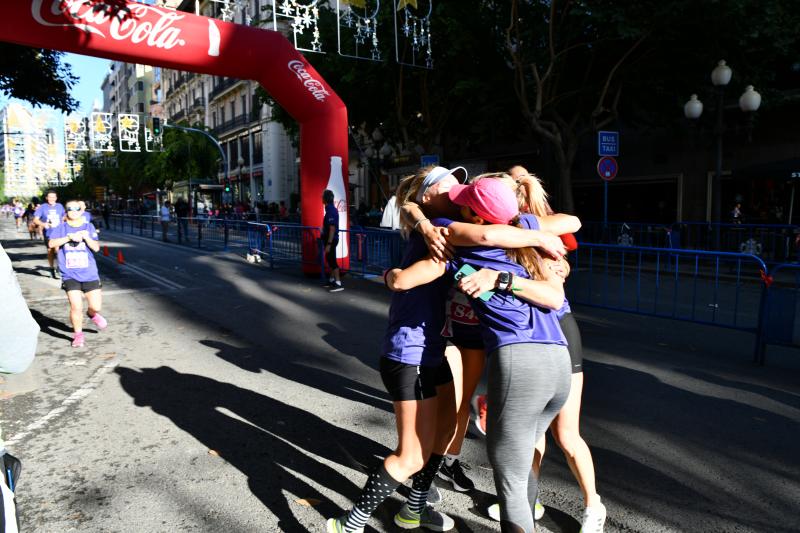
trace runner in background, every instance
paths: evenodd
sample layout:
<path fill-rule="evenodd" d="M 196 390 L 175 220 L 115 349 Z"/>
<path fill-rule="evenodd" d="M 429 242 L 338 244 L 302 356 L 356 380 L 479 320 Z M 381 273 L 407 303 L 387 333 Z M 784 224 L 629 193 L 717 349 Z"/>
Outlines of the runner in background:
<path fill-rule="evenodd" d="M 16 227 L 16 229 L 19 233 L 22 223 L 25 209 L 21 201 L 15 199 L 14 204 L 13 211 Z"/>
<path fill-rule="evenodd" d="M 55 265 L 55 260 L 56 250 L 48 245 L 51 232 L 62 224 L 65 214 L 65 210 L 63 206 L 57 202 L 57 194 L 54 190 L 49 190 L 46 195 L 46 202 L 37 208 L 34 215 L 34 220 L 38 226 L 43 229 L 44 237 L 44 242 L 47 248 L 47 257 L 51 275 L 54 279 L 58 279 L 58 274 Z"/>
<path fill-rule="evenodd" d="M 82 329 L 83 321 L 83 295 L 85 295 L 88 303 L 87 315 L 101 331 L 107 327 L 107 321 L 100 313 L 102 305 L 101 284 L 93 252 L 98 252 L 100 248 L 97 232 L 93 225 L 83 220 L 84 211 L 79 201 L 74 200 L 67 202 L 67 221 L 51 230 L 49 241 L 49 247 L 57 252 L 59 270 L 62 277 L 62 289 L 66 292 L 70 307 L 70 319 L 74 330 L 72 347 L 82 347 L 86 340 Z"/>

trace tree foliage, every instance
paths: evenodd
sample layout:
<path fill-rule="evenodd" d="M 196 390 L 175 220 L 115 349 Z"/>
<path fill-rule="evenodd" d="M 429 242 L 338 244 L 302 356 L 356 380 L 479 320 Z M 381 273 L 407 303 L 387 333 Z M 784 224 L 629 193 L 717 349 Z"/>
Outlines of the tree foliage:
<path fill-rule="evenodd" d="M 36 106 L 47 105 L 66 112 L 73 112 L 79 103 L 69 94 L 77 79 L 72 73 L 70 65 L 63 63 L 63 53 L 44 49 L 38 49 L 0 42 L 0 92 L 12 97 L 27 101 Z"/>

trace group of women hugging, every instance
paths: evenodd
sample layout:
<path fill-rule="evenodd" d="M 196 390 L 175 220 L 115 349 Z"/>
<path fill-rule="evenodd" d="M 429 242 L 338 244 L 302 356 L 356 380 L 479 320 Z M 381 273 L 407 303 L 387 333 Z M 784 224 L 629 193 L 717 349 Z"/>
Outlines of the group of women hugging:
<path fill-rule="evenodd" d="M 532 533 L 545 510 L 538 499 L 538 481 L 547 428 L 551 430 L 581 488 L 586 502 L 581 532 L 602 532 L 606 513 L 595 488 L 594 469 L 589 448 L 579 434 L 579 414 L 583 381 L 580 333 L 564 295 L 564 282 L 570 271 L 564 255 L 576 246 L 573 234 L 581 225 L 575 216 L 552 213 L 540 181 L 519 165 L 506 172 L 479 175 L 468 182 L 465 168 L 447 169 L 439 166 L 425 168 L 401 181 L 397 193 L 405 233 L 410 237 L 400 267 L 386 271 L 384 281 L 393 292 L 379 371 L 393 402 L 398 436 L 398 446 L 369 476 L 354 506 L 343 516 L 327 520 L 327 533 L 361 532 L 376 508 L 410 477 L 411 493 L 393 520 L 399 528 L 447 531 L 455 527 L 452 519 L 429 504 L 432 483 L 437 474 L 451 481 L 456 490 L 470 490 L 474 486 L 459 468 L 458 455 L 469 423 L 471 398 L 488 366 L 486 442 L 499 502 L 486 510 L 503 532 Z"/>

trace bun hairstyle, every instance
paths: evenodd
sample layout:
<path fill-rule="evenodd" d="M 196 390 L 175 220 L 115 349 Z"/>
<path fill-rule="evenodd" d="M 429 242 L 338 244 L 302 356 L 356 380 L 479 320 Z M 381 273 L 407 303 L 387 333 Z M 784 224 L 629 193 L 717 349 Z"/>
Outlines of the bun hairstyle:
<path fill-rule="evenodd" d="M 525 248 L 514 248 L 505 250 L 507 255 L 511 260 L 520 265 L 528 272 L 532 279 L 545 279 L 545 267 L 543 258 L 536 248 L 530 247 Z M 521 211 L 528 211 L 529 207 L 528 195 L 526 191 L 522 191 L 525 187 L 516 185 L 513 178 L 510 174 L 503 172 L 493 172 L 481 174 L 475 177 L 471 180 L 471 184 L 483 179 L 501 179 L 506 180 L 510 187 L 514 187 Z M 525 229 L 518 215 L 508 223 L 510 225 Z M 538 183 L 538 187 L 544 195 L 543 200 L 547 206 L 546 195 L 537 177 L 533 179 Z M 544 216 L 532 211 L 530 212 L 538 216 Z"/>
<path fill-rule="evenodd" d="M 426 176 L 434 169 L 436 165 L 429 165 L 419 169 L 413 174 L 405 177 L 401 179 L 395 193 L 397 206 L 401 207 L 408 203 L 416 203 L 415 200 L 420 187 L 424 181 Z M 401 219 L 401 232 L 406 239 L 412 229 L 406 222 L 403 216 Z"/>

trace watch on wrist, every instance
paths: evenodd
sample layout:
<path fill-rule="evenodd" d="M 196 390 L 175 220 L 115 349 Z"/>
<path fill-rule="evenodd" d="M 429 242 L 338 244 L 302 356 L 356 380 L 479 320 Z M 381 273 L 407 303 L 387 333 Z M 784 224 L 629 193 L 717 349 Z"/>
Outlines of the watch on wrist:
<path fill-rule="evenodd" d="M 502 271 L 498 275 L 497 282 L 497 286 L 498 290 L 504 291 L 508 290 L 511 284 L 511 276 L 510 272 Z"/>

